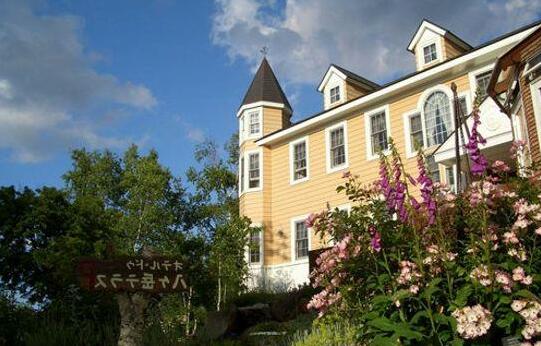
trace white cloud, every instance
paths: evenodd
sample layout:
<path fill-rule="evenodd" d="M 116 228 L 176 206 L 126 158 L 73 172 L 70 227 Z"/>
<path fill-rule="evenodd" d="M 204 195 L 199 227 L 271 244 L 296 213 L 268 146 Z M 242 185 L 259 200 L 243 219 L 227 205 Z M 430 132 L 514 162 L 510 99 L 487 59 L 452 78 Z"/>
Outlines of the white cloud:
<path fill-rule="evenodd" d="M 133 139 L 117 138 L 100 134 L 111 121 L 111 114 L 115 114 L 114 110 L 125 108 L 148 110 L 156 105 L 156 100 L 149 89 L 144 86 L 118 80 L 115 76 L 97 72 L 92 64 L 103 59 L 98 53 L 87 51 L 80 39 L 81 22 L 79 18 L 67 15 L 57 16 L 37 15 L 34 8 L 28 2 L 0 0 L 0 148 L 8 152 L 13 160 L 24 162 L 36 162 L 48 159 L 62 151 L 83 145 L 92 148 L 110 147 L 115 148 L 123 147 Z"/>
<path fill-rule="evenodd" d="M 263 46 L 269 46 L 269 59 L 282 81 L 295 84 L 317 84 L 330 63 L 341 65 L 377 82 L 386 82 L 415 69 L 413 57 L 405 48 L 423 16 L 447 28 L 474 45 L 540 18 L 541 0 L 477 1 L 465 0 L 443 1 L 424 0 L 420 1 L 386 0 L 377 1 L 313 0 L 286 0 L 285 4 L 270 0 L 217 0 L 211 37 L 214 44 L 224 47 L 232 59 L 244 59 L 255 69 L 260 59 L 259 49 Z"/>
<path fill-rule="evenodd" d="M 189 122 L 185 120 L 183 116 L 177 115 L 173 119 L 182 126 L 184 133 L 185 137 L 190 141 L 197 144 L 204 142 L 207 138 L 206 134 L 204 130 L 194 126 Z"/>

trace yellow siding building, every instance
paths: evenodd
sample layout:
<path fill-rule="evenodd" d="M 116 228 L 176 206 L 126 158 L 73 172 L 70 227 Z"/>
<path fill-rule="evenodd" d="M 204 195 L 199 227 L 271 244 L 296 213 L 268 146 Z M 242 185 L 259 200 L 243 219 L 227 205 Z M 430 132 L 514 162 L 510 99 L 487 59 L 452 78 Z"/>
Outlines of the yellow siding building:
<path fill-rule="evenodd" d="M 254 225 L 261 226 L 263 231 L 252 235 L 253 246 L 247 252 L 251 275 L 248 285 L 272 289 L 288 289 L 308 281 L 308 251 L 327 246 L 303 224 L 308 214 L 328 208 L 347 209 L 351 207 L 345 195 L 336 193 L 336 187 L 343 182 L 342 175 L 348 171 L 359 176 L 366 183 L 378 178 L 378 149 L 386 150 L 391 136 L 403 158 L 406 169 L 416 176 L 414 142 L 422 143 L 426 152 L 430 154 L 430 168 L 433 178 L 454 187 L 456 181 L 463 178 L 464 167 L 455 167 L 454 126 L 454 96 L 450 84 L 456 84 L 458 103 L 464 115 L 470 113 L 476 90 L 484 91 L 490 79 L 493 66 L 498 57 L 538 27 L 539 22 L 530 25 L 474 48 L 448 30 L 424 19 L 407 47 L 415 58 L 416 72 L 384 85 L 377 84 L 339 66 L 330 65 L 318 87 L 323 97 L 323 111 L 296 123 L 290 121 L 292 109 L 267 60 L 264 58 L 238 111 L 240 152 L 239 175 L 240 212 L 251 219 Z M 489 157 L 508 160 L 507 151 L 513 139 L 520 136 L 520 119 L 503 114 L 491 98 L 486 98 L 481 107 L 481 132 L 487 140 L 485 154 Z M 471 127 L 471 118 L 465 123 Z"/>

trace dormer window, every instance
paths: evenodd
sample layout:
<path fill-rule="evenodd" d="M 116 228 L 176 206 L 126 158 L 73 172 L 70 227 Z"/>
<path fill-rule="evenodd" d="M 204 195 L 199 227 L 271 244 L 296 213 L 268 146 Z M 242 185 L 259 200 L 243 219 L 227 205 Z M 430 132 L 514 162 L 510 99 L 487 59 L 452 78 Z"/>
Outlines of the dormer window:
<path fill-rule="evenodd" d="M 438 59 L 437 54 L 436 44 L 434 43 L 428 45 L 423 48 L 424 59 L 424 63 L 427 64 L 428 64 Z"/>
<path fill-rule="evenodd" d="M 340 101 L 340 88 L 341 87 L 337 86 L 330 89 L 330 103 L 332 104 L 337 102 Z"/>

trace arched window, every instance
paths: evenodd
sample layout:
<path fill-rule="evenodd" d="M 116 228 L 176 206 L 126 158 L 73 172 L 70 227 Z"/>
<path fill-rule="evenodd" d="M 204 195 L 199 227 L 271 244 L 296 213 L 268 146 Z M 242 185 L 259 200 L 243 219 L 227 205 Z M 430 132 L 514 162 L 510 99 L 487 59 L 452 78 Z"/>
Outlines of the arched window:
<path fill-rule="evenodd" d="M 452 129 L 451 115 L 449 98 L 443 91 L 436 91 L 427 98 L 424 105 L 424 113 L 426 133 L 426 142 L 428 147 L 443 143 L 447 138 L 449 133 Z"/>

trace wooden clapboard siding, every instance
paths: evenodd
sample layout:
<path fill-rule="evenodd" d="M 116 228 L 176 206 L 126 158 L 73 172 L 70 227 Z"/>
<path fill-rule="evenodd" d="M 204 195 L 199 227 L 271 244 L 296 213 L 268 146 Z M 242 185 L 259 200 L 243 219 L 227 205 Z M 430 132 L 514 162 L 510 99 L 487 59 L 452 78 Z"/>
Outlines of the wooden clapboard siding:
<path fill-rule="evenodd" d="M 263 218 L 266 227 L 264 238 L 265 265 L 286 263 L 291 261 L 291 219 L 324 210 L 328 202 L 332 208 L 349 203 L 347 196 L 336 192 L 336 187 L 343 182 L 342 175 L 344 171 L 349 171 L 359 176 L 362 181 L 368 183 L 374 181 L 378 176 L 379 163 L 377 159 L 367 160 L 364 112 L 388 104 L 390 112 L 390 132 L 402 157 L 406 171 L 413 176 L 417 175 L 416 158 L 405 159 L 404 113 L 417 109 L 418 103 L 424 89 L 439 84 L 437 83 L 407 94 L 401 95 L 382 104 L 352 113 L 347 118 L 348 168 L 338 172 L 326 174 L 326 155 L 325 128 L 341 121 L 334 122 L 310 132 L 299 134 L 295 139 L 307 136 L 309 149 L 309 166 L 310 180 L 292 185 L 290 183 L 289 142 L 282 143 L 265 150 L 265 154 L 264 173 L 263 197 L 260 201 L 248 196 L 243 196 L 246 201 L 241 206 L 241 210 L 255 210 L 250 214 Z M 459 93 L 469 90 L 469 80 L 467 74 L 441 83 L 449 87 L 455 81 Z M 311 234 L 312 250 L 322 246 L 318 236 Z M 265 204 L 263 209 L 257 203 Z M 414 195 L 419 192 L 414 190 Z"/>
<path fill-rule="evenodd" d="M 350 82 L 346 82 L 346 96 L 345 100 L 346 102 L 353 99 L 358 98 L 358 97 L 366 94 L 368 92 L 362 88 L 360 86 Z"/>
<path fill-rule="evenodd" d="M 530 87 L 530 83 L 523 74 L 521 74 L 520 83 L 520 88 L 524 114 L 525 116 L 525 121 L 527 125 L 527 131 L 531 157 L 533 161 L 537 161 L 541 160 L 540 141 L 538 137 L 537 124 L 535 119 L 534 106 Z M 533 57 L 541 51 L 541 33 L 530 38 L 531 42 L 520 52 L 520 60 L 524 63 L 529 59 Z"/>
<path fill-rule="evenodd" d="M 457 45 L 453 42 L 448 39 L 444 38 L 443 40 L 443 44 L 442 48 L 443 50 L 444 60 L 447 60 L 453 58 L 462 54 L 466 51 L 465 50 Z"/>

